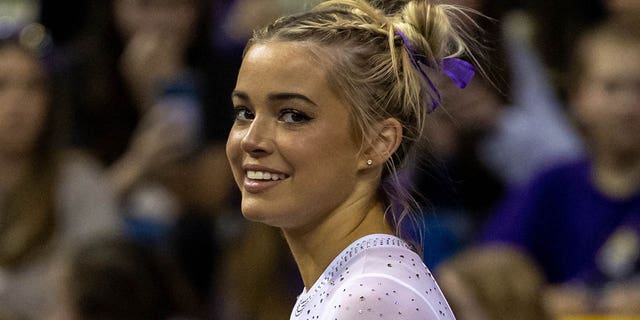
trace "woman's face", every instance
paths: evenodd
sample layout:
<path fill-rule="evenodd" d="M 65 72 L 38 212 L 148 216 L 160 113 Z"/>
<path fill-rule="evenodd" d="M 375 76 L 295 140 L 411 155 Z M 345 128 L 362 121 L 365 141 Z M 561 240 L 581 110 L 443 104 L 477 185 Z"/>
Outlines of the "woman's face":
<path fill-rule="evenodd" d="M 640 44 L 622 44 L 618 41 L 602 39 L 596 39 L 584 54 L 584 63 L 586 70 L 578 88 L 572 98 L 573 110 L 578 120 L 585 129 L 595 148 L 596 152 L 637 153 L 640 147 Z"/>
<path fill-rule="evenodd" d="M 240 69 L 236 86 L 232 96 L 236 117 L 227 142 L 227 153 L 235 180 L 242 193 L 242 212 L 248 219 L 283 228 L 297 228 L 312 225 L 343 204 L 354 191 L 359 167 L 362 163 L 359 145 L 354 137 L 350 126 L 348 107 L 328 86 L 326 71 L 312 56 L 309 49 L 300 44 L 284 43 L 255 44 L 247 53 Z"/>
<path fill-rule="evenodd" d="M 18 47 L 8 46 L 0 49 L 0 154 L 6 154 L 20 155 L 32 152 L 45 121 L 47 105 L 47 96 L 44 83 L 44 77 L 39 62 L 33 57 Z"/>

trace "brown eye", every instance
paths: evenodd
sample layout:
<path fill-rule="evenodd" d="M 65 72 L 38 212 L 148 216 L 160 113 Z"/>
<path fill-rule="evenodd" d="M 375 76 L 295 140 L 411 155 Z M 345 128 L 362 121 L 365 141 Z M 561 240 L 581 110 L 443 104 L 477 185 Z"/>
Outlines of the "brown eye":
<path fill-rule="evenodd" d="M 238 121 L 245 121 L 252 120 L 256 117 L 255 116 L 248 108 L 244 107 L 235 107 L 234 110 L 235 116 L 235 120 Z"/>
<path fill-rule="evenodd" d="M 280 120 L 287 123 L 301 123 L 306 122 L 313 119 L 304 113 L 297 110 L 286 109 L 288 110 L 283 110 L 281 113 Z"/>

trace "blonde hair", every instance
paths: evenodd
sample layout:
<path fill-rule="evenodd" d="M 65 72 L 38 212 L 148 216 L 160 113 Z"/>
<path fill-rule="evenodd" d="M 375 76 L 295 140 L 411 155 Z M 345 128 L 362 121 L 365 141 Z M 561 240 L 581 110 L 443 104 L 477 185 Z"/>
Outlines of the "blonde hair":
<path fill-rule="evenodd" d="M 442 71 L 442 63 L 445 58 L 465 56 L 475 60 L 469 50 L 467 33 L 463 29 L 471 19 L 467 11 L 453 5 L 435 4 L 427 0 L 405 1 L 389 1 L 387 8 L 362 0 L 330 0 L 321 3 L 310 12 L 283 17 L 261 30 L 254 33 L 245 50 L 258 43 L 279 42 L 299 42 L 308 45 L 310 51 L 328 70 L 328 84 L 350 107 L 350 119 L 356 137 L 365 145 L 379 122 L 384 119 L 394 118 L 400 121 L 403 127 L 403 138 L 399 148 L 386 164 L 383 173 L 383 183 L 380 190 L 391 214 L 388 218 L 395 227 L 400 236 L 402 219 L 412 218 L 419 208 L 405 182 L 401 181 L 397 170 L 412 163 L 416 145 L 423 137 L 425 119 L 430 108 L 438 103 L 439 95 L 430 80 L 423 75 L 436 75 Z M 422 71 L 414 60 L 419 57 L 423 65 Z"/>

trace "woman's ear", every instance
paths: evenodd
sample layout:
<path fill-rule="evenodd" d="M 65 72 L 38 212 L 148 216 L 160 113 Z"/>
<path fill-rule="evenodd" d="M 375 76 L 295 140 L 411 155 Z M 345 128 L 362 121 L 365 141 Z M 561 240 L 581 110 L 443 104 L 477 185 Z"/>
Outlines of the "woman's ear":
<path fill-rule="evenodd" d="M 399 147 L 401 143 L 403 134 L 403 129 L 400 121 L 394 118 L 388 118 L 378 123 L 379 124 L 376 135 L 372 137 L 369 144 L 366 147 L 362 156 L 361 167 L 366 168 L 384 164 L 395 152 Z"/>

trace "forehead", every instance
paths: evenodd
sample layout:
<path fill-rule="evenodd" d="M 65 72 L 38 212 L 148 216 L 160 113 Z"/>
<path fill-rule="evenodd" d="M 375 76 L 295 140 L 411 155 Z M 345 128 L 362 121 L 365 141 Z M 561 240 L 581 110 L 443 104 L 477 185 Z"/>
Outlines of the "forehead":
<path fill-rule="evenodd" d="M 585 64 L 584 65 L 586 73 L 592 76 L 629 76 L 640 77 L 640 42 L 626 41 L 622 39 L 602 38 L 593 39 L 593 40 L 587 48 L 584 53 Z"/>
<path fill-rule="evenodd" d="M 238 75 L 237 90 L 243 90 L 245 86 L 265 88 L 295 90 L 328 90 L 327 71 L 315 51 L 311 49 L 309 45 L 290 42 L 272 42 L 253 45 L 246 53 Z"/>

